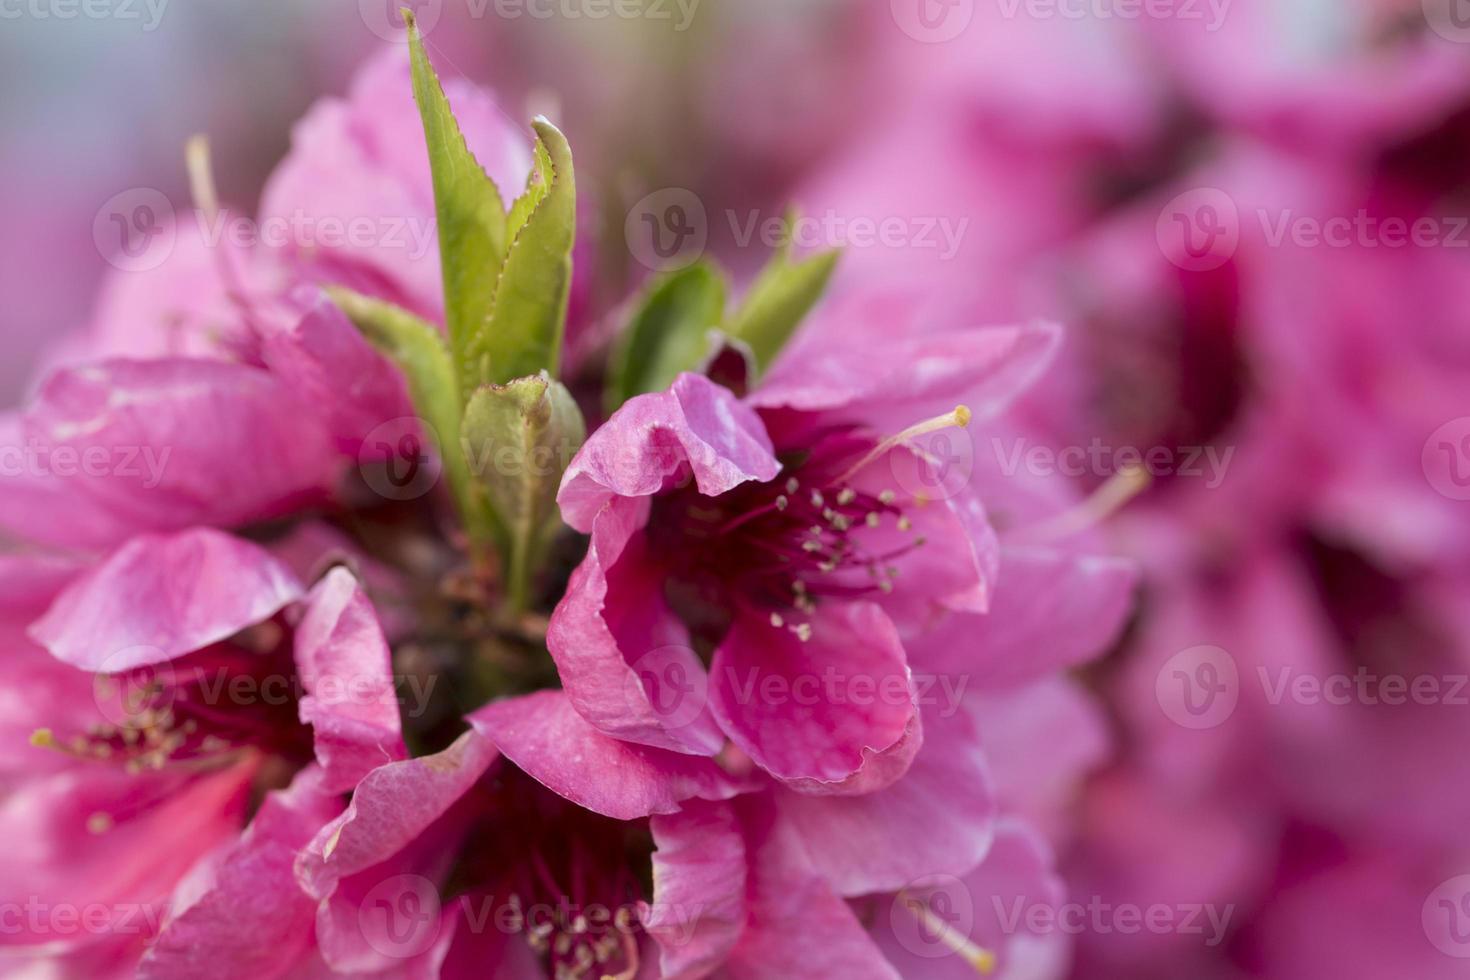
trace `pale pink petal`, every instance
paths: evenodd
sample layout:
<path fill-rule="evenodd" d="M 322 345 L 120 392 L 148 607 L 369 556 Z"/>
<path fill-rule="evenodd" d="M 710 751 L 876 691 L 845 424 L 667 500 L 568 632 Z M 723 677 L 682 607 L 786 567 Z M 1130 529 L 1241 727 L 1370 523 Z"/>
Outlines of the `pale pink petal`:
<path fill-rule="evenodd" d="M 130 542 L 70 584 L 31 629 L 31 636 L 60 660 L 87 670 L 110 673 L 167 661 L 210 645 L 265 620 L 301 596 L 302 588 L 291 573 L 259 546 L 213 529 L 200 528 L 168 535 L 143 535 Z"/>
<path fill-rule="evenodd" d="M 163 359 L 147 361 L 116 360 L 53 374 L 25 416 L 25 435 L 46 453 L 45 477 L 63 484 L 68 498 L 77 498 L 90 524 L 93 511 L 112 516 L 122 530 L 173 530 L 200 524 L 228 526 L 271 518 L 325 498 L 343 463 L 331 445 L 322 417 L 280 379 L 259 368 L 216 360 Z M 50 515 L 51 521 L 66 521 L 65 510 Z"/>
<path fill-rule="evenodd" d="M 747 402 L 760 409 L 791 409 L 811 413 L 835 414 L 896 431 L 965 403 L 979 421 L 999 413 L 1033 383 L 1054 356 L 1061 334 L 1055 325 L 1040 323 L 1026 326 L 996 327 L 915 336 L 898 334 L 863 336 L 850 342 L 831 343 L 840 333 L 832 332 L 823 348 L 781 358 Z"/>

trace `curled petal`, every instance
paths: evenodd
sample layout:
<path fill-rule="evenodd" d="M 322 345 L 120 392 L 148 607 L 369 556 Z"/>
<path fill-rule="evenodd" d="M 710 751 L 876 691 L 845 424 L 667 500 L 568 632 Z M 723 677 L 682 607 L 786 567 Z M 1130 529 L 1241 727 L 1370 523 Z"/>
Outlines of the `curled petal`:
<path fill-rule="evenodd" d="M 566 522 L 584 533 L 590 532 L 594 520 L 607 502 L 617 497 L 648 497 L 667 488 L 682 475 L 691 473 L 700 492 L 713 497 L 749 480 L 772 480 L 781 469 L 765 429 L 757 415 L 727 390 L 699 375 L 681 374 L 666 391 L 642 395 L 628 401 L 589 437 L 566 471 L 557 498 Z"/>

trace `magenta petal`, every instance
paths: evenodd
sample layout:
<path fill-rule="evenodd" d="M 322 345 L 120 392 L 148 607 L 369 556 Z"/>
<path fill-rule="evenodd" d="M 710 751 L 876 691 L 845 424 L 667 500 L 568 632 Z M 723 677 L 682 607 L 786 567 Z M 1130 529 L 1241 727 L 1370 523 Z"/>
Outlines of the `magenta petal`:
<path fill-rule="evenodd" d="M 689 647 L 689 635 L 662 598 L 662 572 L 647 559 L 641 529 L 647 517 L 646 503 L 618 498 L 609 502 L 593 523 L 589 550 L 552 615 L 546 640 L 569 700 L 594 727 L 616 738 L 688 754 L 714 755 L 725 740 L 703 702 L 704 668 Z M 648 686 L 673 672 L 684 681 L 675 701 L 651 695 Z"/>
<path fill-rule="evenodd" d="M 807 980 L 815 975 L 855 980 L 901 980 L 845 901 L 837 895 L 809 862 L 796 835 L 777 820 L 762 797 L 746 797 L 740 802 L 751 866 L 748 893 L 749 913 L 745 930 L 720 975 L 735 980 Z M 815 963 L 822 965 L 820 974 L 812 971 Z"/>
<path fill-rule="evenodd" d="M 177 882 L 199 861 L 236 838 L 244 821 L 254 765 L 248 761 L 201 775 L 165 771 L 130 774 L 115 766 L 81 767 L 29 780 L 0 800 L 0 839 L 25 845 L 8 847 L 0 857 L 0 905 L 25 909 L 27 901 L 51 907 L 97 904 L 109 920 L 125 918 L 146 936 L 158 926 Z M 42 917 L 38 923 L 22 918 L 0 933 L 0 946 L 30 946 L 53 940 L 75 944 L 78 934 Z M 104 834 L 91 829 L 99 815 L 112 821 Z"/>
<path fill-rule="evenodd" d="M 666 489 L 681 473 L 691 472 L 701 494 L 715 496 L 749 480 L 772 480 L 781 469 L 765 429 L 757 415 L 726 389 L 699 375 L 681 374 L 666 391 L 642 395 L 629 400 L 590 436 L 565 473 L 557 498 L 565 521 L 579 531 L 590 532 L 594 519 L 608 501 L 616 497 L 647 497 Z"/>
<path fill-rule="evenodd" d="M 139 968 L 139 978 L 238 977 L 248 979 L 285 974 L 306 956 L 311 942 L 314 905 L 294 880 L 293 865 L 297 853 L 340 808 L 340 801 L 320 784 L 316 769 L 303 770 L 288 790 L 269 795 L 240 840 L 224 855 L 203 893 L 185 908 L 176 909 Z"/>
<path fill-rule="evenodd" d="M 993 608 L 984 616 L 956 615 L 948 618 L 933 631 L 910 643 L 911 659 L 920 670 L 972 678 L 975 686 L 990 688 L 1017 685 L 1076 665 L 1102 653 L 1116 637 L 1132 607 L 1137 567 L 1127 560 L 1066 553 L 1039 548 L 1003 548 Z"/>
<path fill-rule="evenodd" d="M 1055 355 L 1061 332 L 1054 324 L 1038 323 L 1025 326 L 994 327 L 917 336 L 864 337 L 861 343 L 828 344 L 819 351 L 797 352 L 778 361 L 761 386 L 746 399 L 752 405 L 763 409 L 787 408 L 807 412 L 837 413 L 894 431 L 965 403 L 977 419 L 987 419 L 1005 408 L 1038 377 Z"/>
<path fill-rule="evenodd" d="M 339 880 L 387 860 L 408 845 L 456 803 L 498 756 L 494 746 L 474 732 L 467 732 L 446 749 L 434 755 L 389 763 L 371 772 L 360 781 L 345 812 L 319 832 L 297 861 L 297 876 L 307 891 L 320 900 L 331 895 Z"/>
<path fill-rule="evenodd" d="M 900 777 L 921 743 L 919 718 L 903 645 L 890 618 L 872 602 L 831 602 L 820 603 L 810 620 L 812 639 L 802 643 L 792 631 L 749 616 L 738 617 L 712 658 L 709 706 L 733 743 L 770 774 L 805 792 L 870 792 Z"/>
<path fill-rule="evenodd" d="M 166 661 L 200 649 L 265 620 L 301 595 L 302 587 L 285 567 L 256 545 L 212 529 L 200 528 L 167 535 L 145 535 L 134 539 L 68 586 L 31 629 L 31 636 L 61 661 L 90 671 L 113 673 Z"/>
<path fill-rule="evenodd" d="M 972 980 L 977 974 L 972 964 L 938 943 L 933 932 L 916 926 L 908 903 L 929 899 L 936 909 L 943 907 L 950 924 L 971 941 L 995 955 L 998 977 L 1006 977 L 1006 965 L 1026 940 L 1041 939 L 1025 928 L 1027 910 L 1042 908 L 1056 910 L 1065 898 L 1065 887 L 1054 871 L 1052 852 L 1043 839 L 1023 823 L 1006 818 L 997 825 L 994 842 L 984 862 L 974 870 L 958 876 L 938 868 L 929 888 L 923 882 L 886 902 L 874 921 L 874 936 L 888 958 L 905 977 L 918 976 L 940 980 Z"/>
<path fill-rule="evenodd" d="M 990 848 L 997 811 L 996 797 L 974 722 L 958 705 L 934 705 L 924 711 L 924 744 L 903 777 L 883 790 L 859 796 L 819 796 L 782 791 L 777 796 L 780 813 L 804 844 L 814 866 L 839 894 L 850 897 L 897 890 L 937 869 L 964 869 L 977 866 Z"/>
<path fill-rule="evenodd" d="M 336 567 L 310 591 L 304 603 L 304 613 L 295 630 L 295 661 L 306 692 L 299 704 L 301 721 L 313 726 L 316 755 L 325 772 L 324 782 L 330 791 L 349 791 L 363 776 L 385 762 L 400 760 L 407 754 L 402 738 L 398 702 L 392 675 L 391 654 L 371 604 L 354 576 L 344 568 Z"/>
<path fill-rule="evenodd" d="M 145 361 L 116 360 L 56 373 L 49 379 L 25 417 L 26 434 L 47 451 L 51 476 L 82 502 L 90 521 L 92 510 L 115 515 L 121 527 L 142 531 L 174 530 L 196 525 L 230 526 L 273 517 L 325 496 L 342 463 L 330 445 L 325 426 L 282 380 L 261 369 L 227 361 L 176 358 Z M 63 452 L 71 460 L 62 468 Z"/>
<path fill-rule="evenodd" d="M 730 803 L 691 801 L 678 813 L 652 817 L 651 830 L 657 848 L 653 856 L 654 905 L 639 908 L 645 931 L 659 944 L 662 980 L 694 980 L 709 975 L 729 954 L 744 927 L 746 915 L 746 850 L 737 817 Z"/>
<path fill-rule="evenodd" d="M 470 723 L 518 767 L 556 793 L 589 810 L 624 821 L 677 811 L 683 801 L 693 798 L 728 799 L 741 788 L 711 760 L 669 752 L 610 738 L 588 724 L 560 691 L 544 691 L 522 697 L 494 702 L 467 716 Z"/>
<path fill-rule="evenodd" d="M 368 344 L 362 335 L 324 295 L 311 296 L 307 311 L 291 328 L 270 333 L 263 342 L 262 356 L 267 366 L 308 403 L 323 408 L 324 423 L 339 453 L 356 457 L 365 438 L 383 422 L 413 414 L 402 375 Z"/>

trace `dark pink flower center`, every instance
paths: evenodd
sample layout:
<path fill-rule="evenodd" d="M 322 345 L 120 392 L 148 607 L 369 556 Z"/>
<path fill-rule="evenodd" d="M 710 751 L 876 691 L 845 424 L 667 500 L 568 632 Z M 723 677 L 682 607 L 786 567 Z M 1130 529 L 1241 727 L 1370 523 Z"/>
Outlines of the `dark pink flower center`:
<path fill-rule="evenodd" d="M 708 619 L 696 611 L 691 618 L 692 599 L 706 611 L 732 606 L 768 619 L 774 627 L 790 629 L 804 640 L 811 635 L 810 616 L 823 598 L 854 598 L 891 591 L 898 572 L 894 562 L 925 542 L 914 533 L 897 489 L 861 489 L 853 479 L 870 476 L 865 462 L 878 443 L 851 430 L 823 436 L 805 453 L 792 455 L 776 481 L 745 484 L 717 497 L 706 497 L 690 484 L 657 498 L 647 529 L 656 557 L 673 572 L 674 600 L 686 619 Z M 896 529 L 907 537 L 899 540 L 873 533 L 883 528 Z M 870 488 L 875 481 L 866 477 L 861 483 Z"/>

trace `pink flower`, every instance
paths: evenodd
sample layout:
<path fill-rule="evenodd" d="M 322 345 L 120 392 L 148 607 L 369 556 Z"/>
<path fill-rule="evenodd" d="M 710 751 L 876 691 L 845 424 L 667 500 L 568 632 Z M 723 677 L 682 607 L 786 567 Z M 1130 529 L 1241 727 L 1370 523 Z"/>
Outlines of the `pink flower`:
<path fill-rule="evenodd" d="M 339 567 L 306 592 L 292 573 L 261 548 L 215 531 L 198 529 L 171 535 L 140 536 L 88 571 L 16 561 L 10 567 L 35 579 L 19 612 L 36 617 L 28 632 L 45 652 L 15 640 L 12 650 L 33 682 L 8 727 L 13 739 L 29 726 L 34 746 L 5 768 L 7 793 L 0 824 L 29 844 L 9 861 L 5 877 L 8 906 L 35 910 L 6 941 L 18 954 L 90 957 L 94 945 L 135 960 L 148 942 L 145 975 L 184 975 L 201 950 L 233 949 L 236 975 L 259 975 L 292 961 L 309 935 L 294 924 L 292 910 L 310 910 L 290 877 L 294 853 L 340 806 L 336 798 L 384 760 L 405 756 L 387 644 L 355 579 Z M 62 914 L 82 907 L 103 910 L 107 920 L 78 927 Z"/>
<path fill-rule="evenodd" d="M 991 602 L 999 552 L 979 496 L 965 486 L 929 503 L 915 451 L 889 436 L 969 393 L 978 408 L 957 410 L 945 424 L 992 416 L 1046 357 L 1054 337 L 1045 327 L 986 331 L 824 358 L 780 368 L 744 402 L 701 376 L 683 375 L 667 391 L 634 398 L 592 435 L 566 472 L 558 498 L 566 522 L 592 536 L 590 550 L 553 616 L 548 641 L 570 700 L 594 725 L 612 735 L 678 751 L 712 754 L 727 738 L 776 778 L 810 790 L 850 792 L 880 788 L 903 773 L 923 737 L 919 714 L 908 691 L 910 666 L 902 631 L 926 627 L 950 610 L 982 614 Z M 860 677 L 890 692 L 860 709 L 853 698 L 788 712 L 741 693 L 740 681 L 797 686 L 826 668 L 837 671 L 839 683 Z M 660 713 L 660 694 L 639 659 L 660 650 L 661 667 L 705 684 L 692 644 L 712 651 L 707 702 L 686 718 Z"/>

